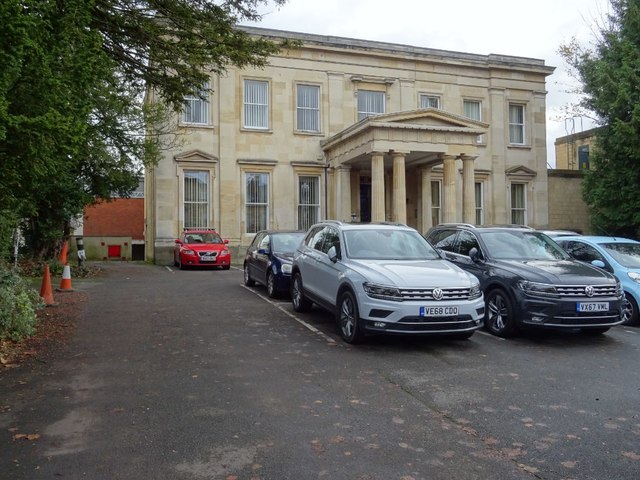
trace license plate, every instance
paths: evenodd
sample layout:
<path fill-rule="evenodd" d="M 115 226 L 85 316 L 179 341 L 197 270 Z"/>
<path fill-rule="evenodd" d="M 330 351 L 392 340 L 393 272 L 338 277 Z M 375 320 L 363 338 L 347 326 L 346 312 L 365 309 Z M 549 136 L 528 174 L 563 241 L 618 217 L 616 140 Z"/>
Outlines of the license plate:
<path fill-rule="evenodd" d="M 576 312 L 603 312 L 609 310 L 609 302 L 580 302 L 576 304 Z"/>
<path fill-rule="evenodd" d="M 214 257 L 202 257 L 199 259 L 203 262 L 215 262 L 216 258 Z"/>
<path fill-rule="evenodd" d="M 458 306 L 443 306 L 441 307 L 420 307 L 420 317 L 433 317 L 454 316 L 458 315 Z"/>

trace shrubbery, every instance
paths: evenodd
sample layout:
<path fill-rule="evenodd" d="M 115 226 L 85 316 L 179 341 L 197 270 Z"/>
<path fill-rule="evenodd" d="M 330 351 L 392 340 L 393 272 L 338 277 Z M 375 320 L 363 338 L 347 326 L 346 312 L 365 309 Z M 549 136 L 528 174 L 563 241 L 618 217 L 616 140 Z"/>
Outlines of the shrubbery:
<path fill-rule="evenodd" d="M 37 322 L 36 311 L 44 305 L 37 291 L 6 264 L 0 263 L 0 340 L 8 339 L 18 341 L 34 333 Z"/>

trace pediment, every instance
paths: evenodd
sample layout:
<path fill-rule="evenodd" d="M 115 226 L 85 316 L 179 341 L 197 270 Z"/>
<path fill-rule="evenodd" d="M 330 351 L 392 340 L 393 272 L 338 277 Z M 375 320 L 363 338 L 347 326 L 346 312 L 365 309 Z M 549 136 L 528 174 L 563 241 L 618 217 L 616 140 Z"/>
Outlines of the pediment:
<path fill-rule="evenodd" d="M 196 162 L 215 163 L 218 161 L 217 157 L 196 149 L 190 151 L 175 155 L 174 160 L 179 163 L 182 162 Z"/>
<path fill-rule="evenodd" d="M 487 129 L 489 125 L 480 121 L 473 120 L 467 117 L 451 113 L 444 110 L 433 108 L 425 108 L 416 110 L 385 114 L 376 115 L 365 120 L 375 124 L 382 123 L 393 123 L 430 126 L 435 127 L 448 127 L 478 129 Z"/>
<path fill-rule="evenodd" d="M 512 167 L 505 170 L 505 174 L 508 176 L 517 176 L 534 177 L 538 174 L 535 171 L 523 165 Z"/>

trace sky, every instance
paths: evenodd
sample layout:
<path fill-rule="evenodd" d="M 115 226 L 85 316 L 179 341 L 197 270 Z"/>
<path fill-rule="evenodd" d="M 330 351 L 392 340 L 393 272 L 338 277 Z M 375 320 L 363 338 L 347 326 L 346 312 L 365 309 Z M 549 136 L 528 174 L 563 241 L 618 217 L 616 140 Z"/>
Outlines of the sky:
<path fill-rule="evenodd" d="M 447 0 L 443 1 L 423 0 L 290 0 L 280 8 L 271 4 L 261 9 L 262 21 L 250 24 L 254 26 L 299 32 L 387 42 L 429 48 L 486 55 L 497 54 L 543 59 L 546 65 L 557 68 L 547 79 L 547 161 L 550 166 L 555 166 L 554 142 L 556 138 L 592 128 L 593 124 L 588 118 L 581 117 L 566 120 L 561 108 L 578 98 L 566 92 L 578 84 L 570 77 L 568 66 L 558 53 L 559 47 L 574 38 L 582 45 L 587 46 L 591 44 L 609 9 L 608 0 Z"/>

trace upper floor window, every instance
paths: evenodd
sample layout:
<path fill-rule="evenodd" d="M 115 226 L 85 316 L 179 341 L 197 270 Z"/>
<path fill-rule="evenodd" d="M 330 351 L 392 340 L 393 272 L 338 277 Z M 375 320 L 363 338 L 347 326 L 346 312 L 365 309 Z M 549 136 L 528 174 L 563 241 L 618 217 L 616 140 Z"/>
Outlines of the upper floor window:
<path fill-rule="evenodd" d="M 183 200 L 184 214 L 184 228 L 202 228 L 209 227 L 209 171 L 185 170 L 184 175 L 184 196 Z"/>
<path fill-rule="evenodd" d="M 256 129 L 269 129 L 269 85 L 267 81 L 251 80 L 244 80 L 244 127 Z"/>
<path fill-rule="evenodd" d="M 509 104 L 509 143 L 514 144 L 519 144 L 521 145 L 525 143 L 525 106 L 521 104 Z"/>
<path fill-rule="evenodd" d="M 320 86 L 298 84 L 297 91 L 296 127 L 298 131 L 311 132 L 320 132 Z"/>
<path fill-rule="evenodd" d="M 208 95 L 209 83 L 205 83 L 201 88 L 197 89 L 191 94 L 186 96 L 184 102 L 184 107 L 182 115 L 182 121 L 183 123 L 207 125 L 209 122 L 209 103 L 206 99 Z"/>
<path fill-rule="evenodd" d="M 440 98 L 439 96 L 424 94 L 420 94 L 420 108 L 433 108 L 440 109 Z"/>
<path fill-rule="evenodd" d="M 385 113 L 385 93 L 376 91 L 358 90 L 357 95 L 358 121 L 369 116 L 379 114 Z"/>
<path fill-rule="evenodd" d="M 482 121 L 482 115 L 481 102 L 473 100 L 463 100 L 463 112 L 465 116 L 473 120 Z M 479 135 L 476 140 L 477 143 L 484 143 L 484 135 Z"/>

